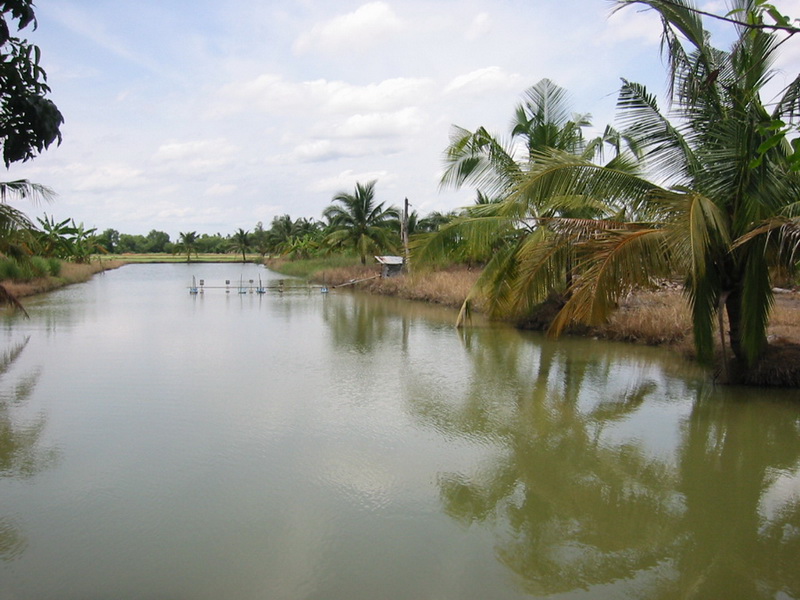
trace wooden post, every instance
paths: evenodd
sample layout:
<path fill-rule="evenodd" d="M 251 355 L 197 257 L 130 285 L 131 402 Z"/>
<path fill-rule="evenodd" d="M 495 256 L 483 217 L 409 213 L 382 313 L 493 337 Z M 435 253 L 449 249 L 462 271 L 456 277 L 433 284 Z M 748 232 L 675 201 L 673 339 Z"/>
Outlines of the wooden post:
<path fill-rule="evenodd" d="M 404 203 L 404 209 L 401 224 L 401 236 L 404 248 L 404 256 L 406 272 L 410 273 L 411 271 L 409 247 L 409 234 L 408 230 L 409 208 L 409 202 L 406 196 Z"/>

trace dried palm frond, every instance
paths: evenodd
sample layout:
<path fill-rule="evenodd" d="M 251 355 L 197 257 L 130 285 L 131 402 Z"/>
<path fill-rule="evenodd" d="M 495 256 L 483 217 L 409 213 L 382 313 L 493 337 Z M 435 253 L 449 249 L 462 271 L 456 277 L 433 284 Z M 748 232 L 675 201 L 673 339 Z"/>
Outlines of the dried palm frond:
<path fill-rule="evenodd" d="M 0 305 L 6 305 L 10 306 L 14 309 L 22 311 L 26 318 L 30 318 L 27 312 L 23 306 L 16 297 L 7 290 L 4 286 L 0 285 Z"/>

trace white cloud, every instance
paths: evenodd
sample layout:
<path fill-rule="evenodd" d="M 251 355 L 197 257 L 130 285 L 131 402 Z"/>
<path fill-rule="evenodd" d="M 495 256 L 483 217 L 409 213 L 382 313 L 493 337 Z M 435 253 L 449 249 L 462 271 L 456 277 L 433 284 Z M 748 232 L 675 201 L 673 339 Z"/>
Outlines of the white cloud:
<path fill-rule="evenodd" d="M 208 196 L 217 197 L 228 196 L 232 195 L 237 191 L 238 187 L 233 184 L 223 184 L 215 183 L 205 190 L 204 195 Z"/>
<path fill-rule="evenodd" d="M 169 142 L 161 145 L 157 150 L 153 158 L 160 161 L 190 161 L 200 158 L 205 158 L 210 154 L 226 156 L 232 154 L 235 150 L 234 146 L 221 139 L 216 139 L 212 140 L 197 140 L 185 142 Z"/>
<path fill-rule="evenodd" d="M 54 4 L 52 15 L 65 27 L 82 37 L 90 41 L 101 49 L 110 53 L 131 63 L 155 73 L 165 74 L 164 65 L 152 60 L 140 52 L 132 48 L 137 48 L 126 42 L 123 37 L 117 33 L 110 33 L 107 26 L 96 18 L 93 11 L 82 10 L 74 4 L 64 2 Z"/>
<path fill-rule="evenodd" d="M 496 92 L 500 90 L 520 90 L 525 85 L 522 77 L 518 74 L 508 73 L 498 66 L 493 66 L 475 70 L 469 73 L 457 76 L 448 84 L 444 90 L 446 94 L 455 93 L 462 94 L 466 92 L 477 94 Z"/>
<path fill-rule="evenodd" d="M 270 114 L 302 114 L 313 110 L 315 115 L 350 113 L 358 111 L 372 111 L 391 110 L 432 97 L 436 86 L 431 78 L 393 78 L 364 85 L 357 85 L 342 81 L 332 81 L 321 79 L 311 81 L 295 82 L 288 81 L 276 74 L 263 74 L 247 82 L 226 85 L 220 92 L 220 98 L 214 111 L 218 117 L 245 111 L 249 113 L 255 109 Z"/>
<path fill-rule="evenodd" d="M 335 142 L 329 139 L 315 139 L 297 145 L 287 154 L 271 157 L 268 162 L 276 164 L 292 165 L 298 163 L 325 162 L 345 158 L 353 158 L 366 155 L 372 150 L 362 144 L 349 143 L 339 140 Z"/>
<path fill-rule="evenodd" d="M 465 34 L 465 38 L 469 41 L 474 41 L 487 35 L 492 29 L 492 22 L 490 16 L 485 12 L 477 15 L 470 24 Z"/>
<path fill-rule="evenodd" d="M 335 17 L 327 22 L 315 25 L 310 31 L 299 36 L 294 45 L 294 50 L 299 53 L 303 53 L 315 50 L 323 52 L 337 52 L 341 51 L 360 52 L 378 43 L 385 43 L 388 38 L 393 37 L 403 30 L 404 24 L 387 3 L 378 1 L 365 4 L 353 12 Z"/>
<path fill-rule="evenodd" d="M 207 173 L 221 169 L 228 165 L 232 162 L 237 151 L 237 147 L 222 139 L 214 139 L 212 140 L 197 140 L 185 142 L 170 142 L 160 145 L 153 156 L 153 160 L 157 162 L 161 168 L 165 168 L 172 172 L 177 171 L 183 174 L 196 173 Z"/>
<path fill-rule="evenodd" d="M 334 129 L 334 133 L 340 137 L 355 138 L 396 137 L 417 133 L 423 128 L 424 118 L 417 107 L 409 107 L 392 113 L 381 113 L 359 114 L 352 115 Z"/>
<path fill-rule="evenodd" d="M 352 170 L 346 170 L 328 178 L 318 180 L 312 184 L 310 189 L 314 191 L 327 193 L 332 195 L 341 191 L 351 192 L 354 189 L 357 182 L 366 183 L 373 180 L 377 180 L 379 186 L 396 178 L 387 171 L 368 171 L 356 172 Z M 376 186 L 376 195 L 378 189 Z"/>
<path fill-rule="evenodd" d="M 126 165 L 119 164 L 91 165 L 73 164 L 67 168 L 74 178 L 74 189 L 81 192 L 90 192 L 94 193 L 112 190 L 127 189 L 141 185 L 143 181 L 143 171 Z"/>
<path fill-rule="evenodd" d="M 635 40 L 640 40 L 653 45 L 658 44 L 661 38 L 662 28 L 660 20 L 655 11 L 651 10 L 642 10 L 634 6 L 613 12 L 607 19 L 606 25 L 599 38 L 602 43 L 616 45 L 623 44 Z"/>

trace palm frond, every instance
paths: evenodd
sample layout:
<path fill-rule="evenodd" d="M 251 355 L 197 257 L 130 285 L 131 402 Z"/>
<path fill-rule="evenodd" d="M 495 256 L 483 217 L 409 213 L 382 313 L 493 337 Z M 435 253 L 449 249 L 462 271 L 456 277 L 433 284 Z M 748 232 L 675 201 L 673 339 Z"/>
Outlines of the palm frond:
<path fill-rule="evenodd" d="M 565 293 L 566 279 L 575 261 L 575 245 L 581 234 L 562 234 L 554 232 L 551 228 L 541 228 L 527 237 L 517 250 L 516 255 L 518 275 L 512 288 L 514 311 L 519 314 L 528 314 L 555 292 Z"/>
<path fill-rule="evenodd" d="M 537 153 L 535 165 L 519 179 L 509 199 L 528 207 L 540 207 L 555 197 L 567 198 L 580 196 L 605 201 L 608 205 L 618 206 L 625 205 L 635 211 L 647 204 L 648 197 L 658 186 L 642 178 L 624 171 L 601 167 L 570 154 L 551 150 Z"/>
<path fill-rule="evenodd" d="M 0 203 L 6 203 L 10 198 L 27 199 L 33 201 L 36 205 L 43 201 L 48 202 L 52 201 L 56 195 L 52 189 L 44 185 L 31 182 L 28 180 L 18 180 L 9 182 L 0 182 Z"/>
<path fill-rule="evenodd" d="M 488 191 L 493 195 L 500 195 L 510 185 L 510 179 L 519 167 L 513 156 L 513 151 L 481 127 L 474 132 L 455 126 L 451 130 L 450 143 L 445 152 L 445 168 L 440 180 L 440 188 L 457 188 L 467 183 Z"/>
<path fill-rule="evenodd" d="M 620 123 L 625 127 L 625 135 L 634 139 L 641 150 L 650 170 L 659 177 L 669 177 L 672 184 L 687 183 L 701 167 L 691 147 L 679 129 L 675 127 L 659 108 L 656 97 L 648 92 L 645 86 L 623 79 L 617 103 Z"/>
<path fill-rule="evenodd" d="M 474 259 L 487 259 L 498 246 L 503 244 L 503 240 L 516 232 L 515 225 L 503 216 L 460 217 L 444 225 L 437 231 L 415 237 L 411 243 L 412 260 L 421 263 L 435 263 L 456 258 L 467 260 Z"/>
<path fill-rule="evenodd" d="M 13 232 L 25 229 L 29 229 L 35 226 L 23 212 L 7 204 L 0 203 L 0 236 L 7 235 Z"/>
<path fill-rule="evenodd" d="M 669 251 L 663 229 L 645 229 L 636 230 L 610 230 L 598 239 L 586 242 L 578 249 L 580 262 L 577 268 L 579 274 L 569 291 L 570 297 L 553 322 L 550 329 L 550 334 L 559 335 L 570 323 L 577 322 L 593 325 L 603 322 L 617 306 L 619 301 L 627 292 L 636 287 L 651 285 L 654 279 L 670 274 Z"/>
<path fill-rule="evenodd" d="M 800 117 L 800 73 L 799 75 L 786 87 L 771 116 L 774 119 L 784 119 L 791 120 Z"/>
<path fill-rule="evenodd" d="M 2 285 L 0 285 L 0 305 L 6 305 L 11 306 L 14 310 L 19 310 L 23 313 L 26 318 L 29 318 L 29 314 L 27 312 L 24 307 L 15 296 L 11 293 Z"/>

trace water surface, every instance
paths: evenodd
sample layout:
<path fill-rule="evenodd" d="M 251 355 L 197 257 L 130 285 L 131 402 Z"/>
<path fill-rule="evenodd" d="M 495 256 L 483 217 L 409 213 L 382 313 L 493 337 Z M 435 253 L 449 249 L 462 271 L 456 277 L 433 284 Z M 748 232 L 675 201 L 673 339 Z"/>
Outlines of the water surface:
<path fill-rule="evenodd" d="M 221 265 L 131 265 L 26 303 L 31 319 L 3 316 L 0 351 L 0 599 L 280 599 L 800 598 L 800 400 L 797 393 L 713 387 L 699 369 L 661 350 L 583 339 L 547 340 L 538 335 L 485 324 L 463 331 L 454 330 L 452 311 L 402 301 L 336 292 L 327 294 L 287 279 L 258 266 Z M 239 293 L 238 282 L 259 279 L 269 288 L 266 294 Z M 208 286 L 203 295 L 187 293 L 193 276 Z"/>

